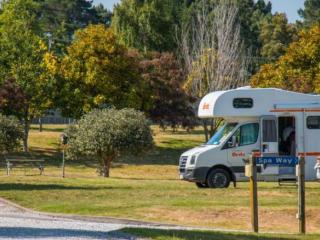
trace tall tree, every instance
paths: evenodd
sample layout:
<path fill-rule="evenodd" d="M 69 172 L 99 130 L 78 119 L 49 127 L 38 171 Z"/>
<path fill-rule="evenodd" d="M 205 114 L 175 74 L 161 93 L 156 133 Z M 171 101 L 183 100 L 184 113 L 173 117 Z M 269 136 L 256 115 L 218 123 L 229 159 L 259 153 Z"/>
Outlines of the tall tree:
<path fill-rule="evenodd" d="M 8 83 L 4 82 L 5 79 L 15 79 L 14 85 L 22 92 L 25 99 L 22 107 L 19 112 L 14 111 L 11 113 L 16 115 L 24 125 L 24 150 L 28 151 L 28 137 L 31 120 L 35 117 L 40 116 L 52 105 L 52 95 L 54 91 L 53 86 L 53 79 L 47 75 L 47 70 L 44 63 L 47 52 L 46 46 L 39 35 L 38 15 L 37 14 L 39 8 L 38 4 L 31 0 L 10 0 L 3 2 L 2 9 L 0 16 L 0 76 L 2 88 Z"/>
<path fill-rule="evenodd" d="M 176 47 L 175 38 L 175 29 L 180 23 L 180 19 L 182 8 L 182 6 L 188 5 L 190 1 L 172 0 L 124 0 L 114 7 L 114 15 L 112 21 L 112 25 L 116 33 L 123 37 L 121 38 L 125 44 L 130 47 L 145 51 L 157 51 L 161 52 L 170 51 L 174 51 Z"/>
<path fill-rule="evenodd" d="M 182 32 L 180 49 L 186 71 L 187 79 L 185 86 L 189 93 L 193 96 L 199 99 L 209 92 L 229 89 L 244 85 L 248 79 L 248 59 L 247 54 L 244 49 L 244 45 L 241 39 L 240 31 L 239 12 L 238 6 L 233 0 L 223 1 L 214 7 L 214 10 L 209 13 L 210 9 L 210 1 L 202 0 L 202 6 L 198 9 L 191 25 Z M 216 125 L 212 120 L 210 133 L 213 135 Z M 209 135 L 206 123 L 204 123 L 206 138 L 208 141 Z"/>
<path fill-rule="evenodd" d="M 174 55 L 169 53 L 150 53 L 144 60 L 140 62 L 140 67 L 144 81 L 151 96 L 151 102 L 150 106 L 147 110 L 149 117 L 155 122 L 159 123 L 164 129 L 168 126 L 174 129 L 180 125 L 188 129 L 192 128 L 196 124 L 195 115 L 192 106 L 192 98 L 187 95 L 183 88 L 184 76 L 183 71 Z"/>
<path fill-rule="evenodd" d="M 312 28 L 307 30 L 302 30 L 299 34 L 299 39 L 296 41 L 290 44 L 286 51 L 287 52 L 274 63 L 263 65 L 258 73 L 252 77 L 251 84 L 256 87 L 276 87 L 289 90 L 306 93 L 316 92 L 320 94 L 320 71 L 319 67 L 320 63 L 320 26 L 317 25 Z"/>
<path fill-rule="evenodd" d="M 63 53 L 67 45 L 71 43 L 74 32 L 78 29 L 83 28 L 91 24 L 97 24 L 99 23 L 109 25 L 111 18 L 111 13 L 101 5 L 94 6 L 92 0 L 33 0 L 39 3 L 39 10 L 38 19 L 45 37 L 50 44 L 52 49 L 53 50 L 58 53 Z"/>
<path fill-rule="evenodd" d="M 67 54 L 63 58 L 61 62 L 56 57 L 51 57 L 49 63 L 51 72 L 55 77 L 60 79 L 58 87 L 59 94 L 56 100 L 57 104 L 61 109 L 63 114 L 72 117 L 78 118 L 93 108 L 111 106 L 120 107 L 134 107 L 139 108 L 141 101 L 137 93 L 142 89 L 139 84 L 141 83 L 137 63 L 134 58 L 130 56 L 125 46 L 119 43 L 116 36 L 111 29 L 106 28 L 104 25 L 89 25 L 88 27 L 77 31 L 75 34 L 74 40 L 67 50 Z"/>
<path fill-rule="evenodd" d="M 320 1 L 316 0 L 305 0 L 304 3 L 304 7 L 303 9 L 299 9 L 298 14 L 303 18 L 303 22 L 302 25 L 305 26 L 311 26 L 315 24 L 319 24 L 320 22 Z"/>
<path fill-rule="evenodd" d="M 297 32 L 296 28 L 293 24 L 289 24 L 286 15 L 283 13 L 277 13 L 271 17 L 264 20 L 261 25 L 260 39 L 262 44 L 261 55 L 264 58 L 270 61 L 274 61 L 278 59 L 282 55 L 285 53 L 285 50 L 288 46 L 296 37 Z"/>

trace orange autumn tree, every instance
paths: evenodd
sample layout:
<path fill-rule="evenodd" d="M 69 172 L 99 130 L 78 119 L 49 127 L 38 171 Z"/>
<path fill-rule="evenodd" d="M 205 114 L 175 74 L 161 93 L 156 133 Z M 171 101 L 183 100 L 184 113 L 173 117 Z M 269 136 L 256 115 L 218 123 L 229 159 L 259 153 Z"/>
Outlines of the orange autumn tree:
<path fill-rule="evenodd" d="M 278 59 L 275 63 L 265 64 L 260 69 L 251 79 L 251 85 L 254 87 L 275 87 L 298 92 L 307 93 L 315 92 L 320 93 L 320 24 L 309 29 L 302 30 L 299 34 L 298 40 L 290 44 L 283 56 Z"/>

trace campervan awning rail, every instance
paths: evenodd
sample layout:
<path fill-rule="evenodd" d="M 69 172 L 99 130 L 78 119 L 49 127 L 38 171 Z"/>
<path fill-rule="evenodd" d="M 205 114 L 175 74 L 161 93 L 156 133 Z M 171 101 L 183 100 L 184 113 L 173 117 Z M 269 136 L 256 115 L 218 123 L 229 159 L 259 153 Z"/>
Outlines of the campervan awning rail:
<path fill-rule="evenodd" d="M 320 103 L 318 102 L 311 102 L 309 103 L 297 103 L 281 104 L 276 104 L 274 105 L 274 109 L 311 109 L 316 108 L 320 109 Z"/>

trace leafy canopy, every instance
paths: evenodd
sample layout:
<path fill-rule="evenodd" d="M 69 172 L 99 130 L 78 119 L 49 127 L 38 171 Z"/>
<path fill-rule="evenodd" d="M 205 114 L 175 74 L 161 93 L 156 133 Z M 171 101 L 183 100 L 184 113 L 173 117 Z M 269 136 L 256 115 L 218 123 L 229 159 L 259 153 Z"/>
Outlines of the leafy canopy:
<path fill-rule="evenodd" d="M 315 92 L 320 93 L 320 26 L 315 26 L 309 30 L 302 30 L 299 34 L 299 39 L 296 41 L 290 44 L 285 53 L 279 60 L 274 63 L 263 65 L 258 73 L 252 77 L 252 85 L 256 87 L 275 87 L 300 92 L 308 93 Z"/>
<path fill-rule="evenodd" d="M 151 130 L 143 113 L 132 109 L 124 109 L 120 110 L 112 109 L 106 109 L 102 110 L 94 110 L 81 118 L 77 126 L 73 126 L 67 130 L 69 141 L 68 155 L 72 157 L 83 155 L 93 157 L 101 163 L 103 175 L 109 177 L 110 162 L 117 159 L 121 155 L 128 154 L 132 155 L 141 154 L 147 152 L 153 145 L 153 139 Z"/>
<path fill-rule="evenodd" d="M 37 14 L 38 4 L 31 0 L 11 0 L 3 2 L 2 11 L 0 15 L 0 83 L 2 87 L 6 87 L 4 81 L 8 79 L 14 79 L 14 83 L 24 97 L 24 104 L 17 113 L 16 108 L 12 108 L 13 111 L 9 114 L 13 114 L 20 118 L 25 123 L 25 132 L 24 147 L 27 151 L 27 141 L 30 122 L 34 117 L 41 116 L 52 104 L 52 96 L 54 92 L 54 79 L 49 76 L 44 61 L 47 54 L 47 48 L 39 35 L 39 23 L 37 20 Z"/>
<path fill-rule="evenodd" d="M 47 61 L 52 74 L 61 79 L 58 88 L 60 93 L 57 101 L 59 106 L 62 110 L 63 114 L 77 118 L 95 108 L 100 107 L 114 106 L 119 108 L 139 106 L 140 102 L 137 92 L 139 91 L 140 76 L 137 69 L 135 60 L 129 55 L 127 50 L 123 45 L 119 43 L 116 36 L 111 29 L 107 28 L 103 25 L 91 25 L 84 29 L 78 30 L 75 34 L 74 40 L 67 50 L 67 53 L 60 63 L 56 58 L 52 57 Z"/>
<path fill-rule="evenodd" d="M 9 117 L 0 114 L 0 152 L 2 153 L 11 152 L 18 149 L 21 145 L 21 141 L 23 137 L 23 131 L 19 122 L 16 118 L 11 116 Z"/>

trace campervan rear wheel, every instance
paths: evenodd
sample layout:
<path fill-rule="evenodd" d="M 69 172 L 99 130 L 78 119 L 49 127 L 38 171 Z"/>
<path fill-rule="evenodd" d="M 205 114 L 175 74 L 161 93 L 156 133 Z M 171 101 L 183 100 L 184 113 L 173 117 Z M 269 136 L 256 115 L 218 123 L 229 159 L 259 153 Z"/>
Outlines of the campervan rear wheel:
<path fill-rule="evenodd" d="M 197 182 L 195 183 L 198 188 L 208 188 L 209 186 L 205 183 Z"/>
<path fill-rule="evenodd" d="M 229 186 L 231 179 L 229 173 L 223 169 L 213 169 L 208 176 L 207 181 L 208 186 L 211 188 L 226 188 Z"/>

